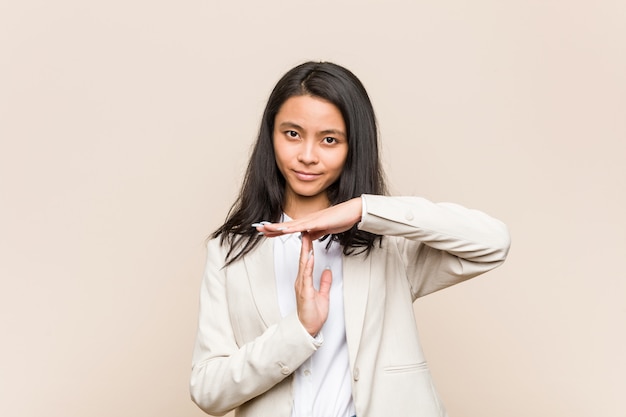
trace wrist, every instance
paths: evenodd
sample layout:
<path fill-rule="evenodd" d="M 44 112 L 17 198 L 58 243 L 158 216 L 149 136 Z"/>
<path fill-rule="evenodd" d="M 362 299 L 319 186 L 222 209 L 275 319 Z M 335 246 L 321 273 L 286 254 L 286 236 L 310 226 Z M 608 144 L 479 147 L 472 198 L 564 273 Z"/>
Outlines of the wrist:
<path fill-rule="evenodd" d="M 363 212 L 363 208 L 364 206 L 362 197 L 356 197 L 351 200 L 350 201 L 354 207 L 354 223 L 357 223 L 361 221 Z"/>

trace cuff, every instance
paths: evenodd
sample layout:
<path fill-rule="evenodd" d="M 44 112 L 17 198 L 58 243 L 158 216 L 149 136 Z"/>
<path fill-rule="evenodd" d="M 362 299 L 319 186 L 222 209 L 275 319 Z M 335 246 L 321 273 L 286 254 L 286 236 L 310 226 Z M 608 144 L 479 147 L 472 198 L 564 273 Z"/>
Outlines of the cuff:
<path fill-rule="evenodd" d="M 324 340 L 323 335 L 321 329 L 320 331 L 315 337 L 311 336 L 298 319 L 298 323 L 300 324 L 300 328 L 307 339 L 313 346 L 316 350 L 323 344 Z M 296 316 L 297 318 L 297 314 L 295 314 Z"/>

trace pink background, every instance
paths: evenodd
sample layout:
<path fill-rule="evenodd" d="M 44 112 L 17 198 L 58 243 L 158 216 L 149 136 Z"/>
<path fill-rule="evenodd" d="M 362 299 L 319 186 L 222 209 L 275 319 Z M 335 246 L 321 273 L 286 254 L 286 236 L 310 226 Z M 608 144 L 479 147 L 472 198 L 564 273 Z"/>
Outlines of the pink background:
<path fill-rule="evenodd" d="M 626 2 L 620 1 L 308 1 L 125 1 L 25 0 L 0 4 L 0 415 L 26 417 L 203 416 L 190 401 L 187 388 L 196 321 L 198 290 L 205 257 L 203 239 L 223 220 L 236 192 L 268 93 L 282 73 L 304 60 L 330 60 L 351 68 L 367 86 L 379 117 L 385 163 L 394 194 L 416 194 L 437 201 L 453 201 L 486 211 L 508 223 L 514 240 L 509 259 L 500 269 L 417 302 L 416 310 L 425 348 L 438 387 L 452 417 L 565 417 L 626 416 L 626 276 L 623 265 L 626 254 Z"/>

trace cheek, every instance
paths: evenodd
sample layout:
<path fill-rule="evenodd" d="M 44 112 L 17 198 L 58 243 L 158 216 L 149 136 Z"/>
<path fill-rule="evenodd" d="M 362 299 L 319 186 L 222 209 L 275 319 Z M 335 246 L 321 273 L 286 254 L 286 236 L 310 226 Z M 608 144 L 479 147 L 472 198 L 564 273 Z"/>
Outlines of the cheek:
<path fill-rule="evenodd" d="M 280 169 L 282 170 L 289 163 L 290 159 L 290 155 L 283 149 L 280 149 L 280 148 L 275 150 L 275 156 L 276 162 Z"/>
<path fill-rule="evenodd" d="M 347 151 L 336 156 L 335 161 L 335 167 L 340 171 L 342 171 L 345 165 L 347 158 Z"/>
<path fill-rule="evenodd" d="M 277 164 L 280 165 L 285 158 L 283 149 L 279 146 L 278 147 L 275 140 L 273 143 L 274 153 L 274 157 Z"/>

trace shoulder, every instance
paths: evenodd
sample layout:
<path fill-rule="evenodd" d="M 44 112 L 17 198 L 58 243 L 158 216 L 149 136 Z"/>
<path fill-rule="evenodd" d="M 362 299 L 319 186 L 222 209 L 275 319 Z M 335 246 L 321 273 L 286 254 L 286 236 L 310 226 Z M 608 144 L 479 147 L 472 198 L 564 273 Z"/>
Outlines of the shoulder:
<path fill-rule="evenodd" d="M 219 237 L 214 237 L 207 240 L 206 243 L 207 250 L 212 251 L 219 250 L 223 250 L 224 245 L 221 242 L 221 238 Z"/>
<path fill-rule="evenodd" d="M 231 262 L 226 267 L 226 259 L 228 258 L 232 243 L 228 239 L 222 240 L 221 237 L 210 238 L 206 243 L 207 257 L 208 261 L 224 269 L 233 267 L 233 266 L 257 261 L 259 257 L 267 257 L 272 255 L 273 249 L 273 240 L 265 238 L 261 240 L 256 244 L 246 253 Z M 231 256 L 243 247 L 248 245 L 240 242 L 234 242 L 235 247 Z"/>
<path fill-rule="evenodd" d="M 220 237 L 210 239 L 206 242 L 206 246 L 207 266 L 211 265 L 215 268 L 220 269 L 224 267 L 226 258 L 228 251 L 228 242 L 222 242 Z"/>

